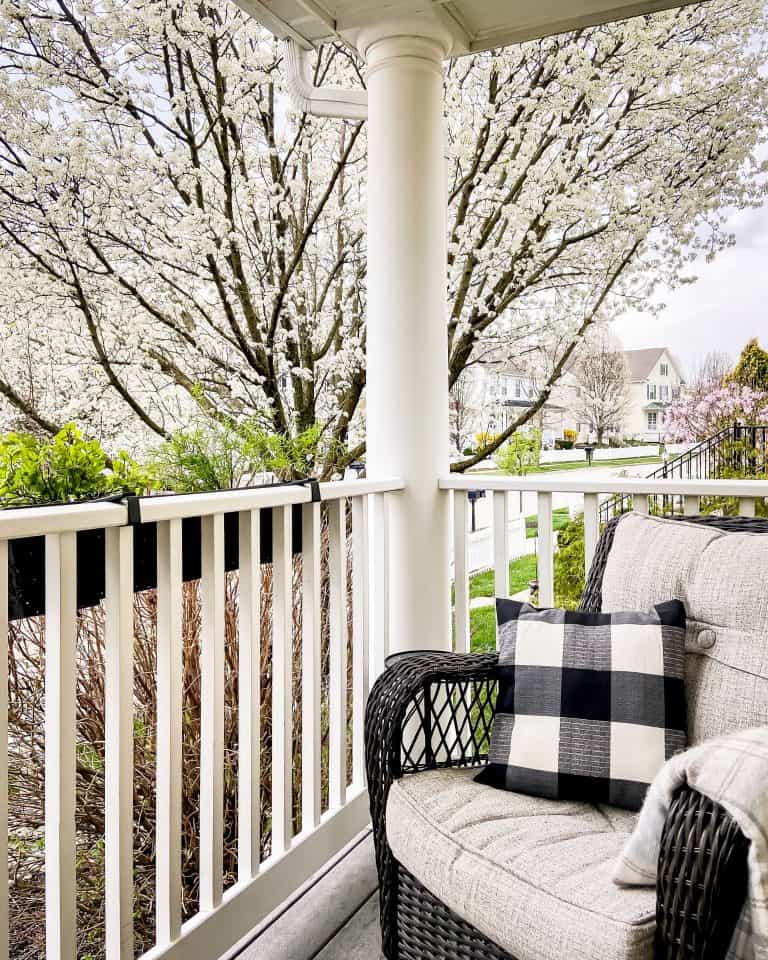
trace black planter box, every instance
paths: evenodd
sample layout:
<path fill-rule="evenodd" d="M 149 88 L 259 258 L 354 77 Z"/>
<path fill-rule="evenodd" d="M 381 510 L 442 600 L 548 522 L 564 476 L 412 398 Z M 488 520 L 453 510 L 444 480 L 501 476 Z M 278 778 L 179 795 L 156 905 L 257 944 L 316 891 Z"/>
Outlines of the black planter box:
<path fill-rule="evenodd" d="M 16 620 L 43 614 L 45 605 L 45 537 L 11 539 L 8 544 L 9 578 L 9 619 Z M 105 597 L 105 534 L 103 529 L 77 532 L 77 607 L 81 609 L 97 605 Z M 134 590 L 138 592 L 157 587 L 157 529 L 154 523 L 134 525 Z M 201 574 L 201 518 L 182 519 L 182 576 L 185 583 L 199 579 Z M 225 571 L 237 570 L 239 564 L 239 530 L 237 513 L 226 513 L 224 517 Z M 272 563 L 273 509 L 261 509 L 260 514 L 260 546 L 262 563 Z M 292 506 L 292 547 L 294 555 L 302 551 L 301 513 L 302 505 Z"/>

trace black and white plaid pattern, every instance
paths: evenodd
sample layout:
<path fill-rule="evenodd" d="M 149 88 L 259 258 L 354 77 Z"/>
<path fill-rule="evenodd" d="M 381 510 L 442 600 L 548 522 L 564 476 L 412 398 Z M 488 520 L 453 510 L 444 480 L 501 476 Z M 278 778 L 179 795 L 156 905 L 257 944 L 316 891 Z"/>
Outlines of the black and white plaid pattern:
<path fill-rule="evenodd" d="M 499 626 L 499 692 L 487 764 L 476 781 L 509 790 L 559 799 L 582 800 L 640 809 L 648 786 L 668 757 L 686 747 L 686 713 L 683 681 L 685 610 L 677 599 L 656 606 L 651 613 L 587 614 L 553 609 L 541 610 L 511 600 L 497 599 L 497 618 Z"/>

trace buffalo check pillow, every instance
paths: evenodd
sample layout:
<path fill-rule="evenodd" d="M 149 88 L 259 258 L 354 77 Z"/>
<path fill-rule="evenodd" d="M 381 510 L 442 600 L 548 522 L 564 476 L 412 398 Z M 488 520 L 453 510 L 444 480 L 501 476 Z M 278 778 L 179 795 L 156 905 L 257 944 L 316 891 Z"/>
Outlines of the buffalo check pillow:
<path fill-rule="evenodd" d="M 512 600 L 497 599 L 499 654 L 499 690 L 487 765 L 476 778 L 478 782 L 513 791 L 558 799 L 579 800 L 639 809 L 649 785 L 668 757 L 686 747 L 686 713 L 683 681 L 685 613 L 682 602 L 675 600 L 657 605 L 650 613 L 589 614 L 552 609 L 541 610 Z"/>

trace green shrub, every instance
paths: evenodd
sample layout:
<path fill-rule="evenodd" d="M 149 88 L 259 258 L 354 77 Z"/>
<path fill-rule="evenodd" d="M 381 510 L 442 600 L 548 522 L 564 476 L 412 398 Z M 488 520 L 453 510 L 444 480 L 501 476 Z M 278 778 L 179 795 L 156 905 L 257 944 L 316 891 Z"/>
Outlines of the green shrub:
<path fill-rule="evenodd" d="M 123 450 L 111 459 L 97 440 L 86 440 L 77 426 L 70 422 L 51 438 L 41 438 L 28 433 L 10 433 L 0 436 L 0 507 L 72 501 L 100 496 L 141 493 L 154 486 L 154 478 Z"/>
<path fill-rule="evenodd" d="M 505 473 L 523 475 L 539 465 L 541 448 L 541 431 L 536 428 L 527 433 L 519 431 L 513 434 L 505 445 L 495 453 L 494 460 L 498 468 Z"/>
<path fill-rule="evenodd" d="M 554 557 L 554 579 L 555 605 L 560 608 L 574 609 L 578 607 L 585 582 L 584 547 L 584 528 L 583 517 L 579 516 L 562 527 L 558 533 L 558 549 Z"/>

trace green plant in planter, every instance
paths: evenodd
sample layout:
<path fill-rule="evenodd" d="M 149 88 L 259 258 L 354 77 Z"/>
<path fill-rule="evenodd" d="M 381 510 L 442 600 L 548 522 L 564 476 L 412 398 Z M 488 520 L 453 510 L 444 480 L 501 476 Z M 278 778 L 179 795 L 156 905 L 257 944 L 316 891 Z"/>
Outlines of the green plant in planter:
<path fill-rule="evenodd" d="M 0 436 L 0 506 L 13 506 L 72 501 L 94 497 L 142 492 L 154 486 L 153 476 L 122 450 L 112 459 L 97 440 L 87 440 L 75 424 L 70 422 L 51 438 L 41 438 L 29 433 L 10 433 Z"/>
<path fill-rule="evenodd" d="M 271 432 L 247 420 L 240 428 L 243 436 L 243 448 L 253 465 L 254 471 L 270 471 L 282 480 L 302 479 L 313 476 L 321 451 L 326 455 L 330 452 L 323 449 L 323 432 L 320 424 L 314 424 L 295 436 Z"/>
<path fill-rule="evenodd" d="M 243 437 L 236 425 L 205 420 L 197 422 L 188 428 L 175 431 L 154 450 L 150 457 L 151 469 L 158 478 L 163 489 L 181 493 L 194 493 L 232 488 L 244 485 L 244 480 L 252 470 L 250 460 L 243 448 L 244 444 Z"/>
<path fill-rule="evenodd" d="M 206 420 L 195 422 L 191 427 L 177 431 L 155 449 L 150 459 L 151 467 L 164 489 L 182 493 L 192 493 L 233 488 L 245 486 L 261 473 L 270 471 L 280 480 L 301 479 L 312 476 L 321 453 L 323 441 L 322 427 L 316 424 L 295 436 L 274 433 L 252 418 L 238 423 Z"/>

